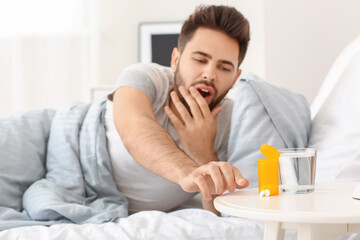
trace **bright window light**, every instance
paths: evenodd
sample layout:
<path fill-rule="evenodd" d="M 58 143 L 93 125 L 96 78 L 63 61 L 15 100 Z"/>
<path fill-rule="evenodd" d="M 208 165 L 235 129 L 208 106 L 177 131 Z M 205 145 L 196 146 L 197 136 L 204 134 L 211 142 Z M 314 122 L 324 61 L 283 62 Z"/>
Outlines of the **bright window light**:
<path fill-rule="evenodd" d="M 56 34 L 77 33 L 85 31 L 85 15 L 84 6 L 85 0 L 0 0 L 0 35 L 21 35 L 44 34 Z"/>

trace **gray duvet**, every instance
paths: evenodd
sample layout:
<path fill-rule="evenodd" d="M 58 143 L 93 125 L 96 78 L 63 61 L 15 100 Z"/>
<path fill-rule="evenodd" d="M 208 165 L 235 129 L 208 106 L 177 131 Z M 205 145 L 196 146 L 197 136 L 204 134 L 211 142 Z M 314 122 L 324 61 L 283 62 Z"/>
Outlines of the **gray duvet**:
<path fill-rule="evenodd" d="M 59 222 L 88 223 L 100 223 L 114 220 L 120 217 L 127 216 L 127 200 L 117 189 L 112 176 L 111 164 L 107 150 L 104 122 L 105 100 L 89 104 L 75 103 L 69 104 L 58 110 L 46 110 L 32 111 L 0 118 L 0 136 L 1 140 L 0 167 L 0 188 L 1 192 L 0 215 L 0 230 L 12 227 L 37 224 L 43 224 L 48 225 Z M 23 196 L 21 191 L 27 188 Z M 5 161 L 9 164 L 1 164 Z"/>

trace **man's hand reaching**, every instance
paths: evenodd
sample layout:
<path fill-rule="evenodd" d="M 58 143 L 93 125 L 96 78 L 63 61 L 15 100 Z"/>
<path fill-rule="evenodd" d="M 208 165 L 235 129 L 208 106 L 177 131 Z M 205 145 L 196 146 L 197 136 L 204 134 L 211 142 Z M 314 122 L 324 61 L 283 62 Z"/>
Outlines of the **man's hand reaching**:
<path fill-rule="evenodd" d="M 201 192 L 203 198 L 207 201 L 212 201 L 212 194 L 221 194 L 225 191 L 233 192 L 236 189 L 241 189 L 246 187 L 249 185 L 249 181 L 245 179 L 237 168 L 226 162 L 211 162 L 195 169 L 186 176 L 179 181 L 179 183 L 183 190 L 187 192 Z"/>
<path fill-rule="evenodd" d="M 178 112 L 181 117 L 180 120 L 169 107 L 165 107 L 165 111 L 171 121 L 175 127 L 178 133 L 182 147 L 184 152 L 198 164 L 201 165 L 205 164 L 211 161 L 216 161 L 217 159 L 215 154 L 214 145 L 217 132 L 217 125 L 216 118 L 222 107 L 217 106 L 211 112 L 207 103 L 195 87 L 190 87 L 189 91 L 184 87 L 180 85 L 179 90 L 189 106 L 191 111 L 191 115 L 174 91 L 171 94 L 172 101 Z"/>

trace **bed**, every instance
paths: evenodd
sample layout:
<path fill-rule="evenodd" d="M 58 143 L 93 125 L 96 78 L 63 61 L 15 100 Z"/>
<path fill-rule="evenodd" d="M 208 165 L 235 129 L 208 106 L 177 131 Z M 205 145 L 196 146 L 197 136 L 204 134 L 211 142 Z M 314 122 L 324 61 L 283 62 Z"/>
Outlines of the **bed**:
<path fill-rule="evenodd" d="M 41 138 L 56 138 L 52 135 L 46 135 L 56 114 L 53 110 L 40 110 L 2 117 L 2 127 L 7 129 L 7 135 L 2 131 L 0 146 L 8 146 L 9 142 L 20 142 L 16 149 L 24 147 L 37 149 L 32 157 L 28 155 L 10 158 L 3 150 L 0 154 L 0 160 L 7 158 L 13 162 L 1 162 L 0 169 L 1 202 L 0 211 L 0 239 L 203 239 L 263 239 L 264 223 L 226 216 L 219 217 L 202 209 L 199 195 L 170 212 L 144 211 L 127 216 L 123 209 L 114 207 L 107 197 L 116 195 L 122 205 L 127 201 L 113 191 L 113 182 L 105 177 L 96 177 L 110 186 L 105 193 L 99 193 L 97 183 L 84 183 L 95 196 L 100 196 L 100 203 L 93 199 L 93 205 L 89 204 L 89 209 L 83 210 L 87 214 L 90 210 L 92 218 L 82 217 L 62 206 L 54 212 L 49 208 L 40 210 L 35 207 L 32 201 L 36 199 L 46 205 L 48 201 L 41 201 L 40 190 L 46 188 L 50 183 L 41 180 L 50 176 L 56 178 L 56 174 L 49 174 L 42 151 L 46 152 L 47 148 L 40 139 L 30 141 L 24 141 L 35 129 Z M 259 155 L 257 147 L 265 141 L 277 147 L 286 147 L 307 145 L 318 150 L 317 175 L 316 182 L 335 181 L 360 181 L 360 129 L 358 125 L 360 114 L 357 105 L 359 96 L 356 91 L 360 88 L 360 36 L 344 49 L 330 70 L 311 108 L 311 127 L 306 119 L 310 118 L 306 104 L 297 101 L 288 105 L 299 104 L 298 111 L 302 112 L 297 118 L 306 120 L 295 123 L 290 119 L 284 123 L 280 120 L 289 115 L 298 115 L 298 113 L 289 113 L 295 109 L 290 107 L 286 112 L 278 113 L 269 106 L 262 107 L 260 115 L 242 114 L 244 110 L 255 106 L 254 101 L 269 102 L 273 101 L 257 91 L 255 95 L 246 95 L 246 98 L 255 98 L 246 105 L 239 99 L 234 107 L 238 112 L 233 115 L 232 126 L 236 131 L 231 132 L 229 147 L 231 154 L 229 161 L 237 166 L 252 183 L 252 187 L 256 186 L 256 159 Z M 13 122 L 18 120 L 23 124 L 24 113 L 28 130 L 22 133 L 21 139 L 10 139 L 9 126 L 5 125 L 4 119 L 11 120 L 12 132 L 21 126 L 14 126 Z M 79 119 L 87 119 L 82 112 L 83 108 L 97 110 L 95 106 L 86 105 L 66 105 L 66 111 L 77 111 Z M 61 184 L 72 184 L 73 180 L 74 169 L 69 169 L 69 181 L 61 179 Z M 242 83 L 238 87 L 244 91 L 255 88 L 255 84 Z M 358 234 L 342 235 L 335 239 L 360 239 Z M 249 118 L 244 125 L 233 124 L 240 116 Z M 295 132 L 302 129 L 295 137 L 285 133 L 287 128 L 293 128 Z M 285 239 L 296 239 L 296 232 L 288 231 Z M 95 125 L 99 118 L 92 119 L 88 118 L 88 129 Z M 40 115 L 41 121 L 37 127 L 30 121 Z M 54 156 L 65 151 L 61 148 L 54 152 Z M 21 159 L 35 160 L 24 165 Z M 64 221 L 58 216 L 59 212 L 67 216 Z M 247 134 L 248 138 L 239 140 L 239 135 Z M 21 162 L 23 167 L 10 169 L 11 164 L 18 167 Z M 77 136 L 69 141 L 77 142 L 81 136 Z M 54 196 L 65 198 L 69 192 L 63 192 L 63 196 Z M 95 143 L 90 140 L 85 143 L 90 146 Z M 89 166 L 90 171 L 86 174 L 91 175 L 93 166 Z M 13 181 L 9 181 L 9 176 L 16 176 Z M 106 161 L 104 160 L 102 167 L 107 168 Z M 20 153 L 14 150 L 12 157 Z M 97 207 L 106 205 L 103 211 Z M 60 118 L 56 121 L 64 121 L 69 119 Z M 256 80 L 254 75 L 247 78 Z M 34 187 L 34 182 L 40 182 L 39 184 Z M 254 118 L 263 120 L 254 122 Z M 75 129 L 64 129 L 71 132 Z M 243 149 L 238 146 L 249 146 Z M 50 210 L 52 218 L 48 218 Z M 123 217 L 115 217 L 123 214 Z M 66 126 L 66 122 L 61 124 Z"/>

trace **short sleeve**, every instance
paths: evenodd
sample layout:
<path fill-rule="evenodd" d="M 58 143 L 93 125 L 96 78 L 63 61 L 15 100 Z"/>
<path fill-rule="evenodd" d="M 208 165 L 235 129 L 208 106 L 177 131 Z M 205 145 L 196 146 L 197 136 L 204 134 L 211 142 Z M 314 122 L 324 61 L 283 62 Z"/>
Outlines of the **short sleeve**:
<path fill-rule="evenodd" d="M 148 64 L 139 63 L 131 65 L 125 69 L 120 75 L 116 83 L 115 89 L 108 95 L 108 99 L 112 101 L 114 92 L 120 87 L 133 87 L 145 93 L 149 98 L 152 104 L 156 104 L 158 97 L 163 96 L 167 96 L 169 89 L 173 84 L 173 74 L 170 68 L 166 67 L 156 64 L 152 63 Z"/>

